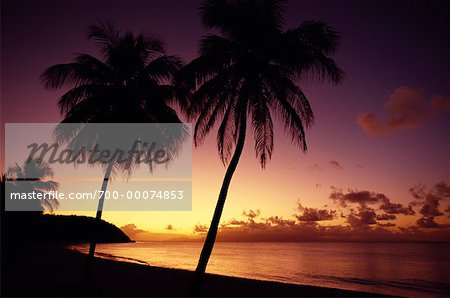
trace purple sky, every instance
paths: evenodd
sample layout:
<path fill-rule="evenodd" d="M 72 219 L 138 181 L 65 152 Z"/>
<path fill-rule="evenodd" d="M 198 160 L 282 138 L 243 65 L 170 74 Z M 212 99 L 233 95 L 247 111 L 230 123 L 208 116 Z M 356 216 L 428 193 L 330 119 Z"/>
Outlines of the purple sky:
<path fill-rule="evenodd" d="M 276 140 L 274 157 L 264 176 L 275 177 L 287 171 L 300 181 L 309 175 L 306 183 L 324 185 L 322 196 L 329 192 L 329 186 L 355 187 L 388 193 L 394 196 L 405 195 L 410 186 L 421 183 L 431 186 L 440 181 L 450 181 L 450 119 L 449 115 L 450 87 L 450 6 L 448 1 L 289 1 L 286 11 L 286 27 L 290 28 L 308 19 L 325 20 L 342 35 L 342 41 L 335 58 L 348 76 L 340 86 L 311 83 L 302 84 L 316 114 L 315 126 L 308 132 L 309 151 L 307 157 L 300 154 L 281 133 Z M 166 42 L 169 53 L 179 55 L 187 62 L 196 55 L 197 43 L 203 33 L 198 12 L 199 1 L 56 1 L 50 0 L 40 1 L 6 0 L 2 2 L 1 31 L 1 101 L 2 131 L 4 122 L 57 122 L 61 120 L 56 104 L 59 92 L 45 90 L 39 81 L 39 76 L 46 67 L 58 63 L 70 62 L 74 52 L 96 54 L 95 45 L 86 38 L 87 25 L 100 21 L 113 21 L 119 28 L 158 33 Z M 247 145 L 240 171 L 247 173 L 258 170 L 250 140 Z M 221 169 L 214 144 L 214 135 L 208 144 L 197 150 L 209 158 Z M 329 167 L 331 161 L 337 161 L 347 173 L 328 172 L 322 175 L 307 172 L 312 168 L 325 169 Z M 197 163 L 194 151 L 194 170 L 202 167 L 202 161 Z M 364 117 L 358 125 L 357 118 L 362 113 L 373 113 Z M 384 107 L 389 98 L 391 103 L 388 115 Z M 240 205 L 235 210 L 251 207 Z M 300 185 L 311 191 L 310 185 Z M 362 173 L 355 172 L 362 165 Z M 416 99 L 408 106 L 411 98 Z M 3 153 L 0 162 L 3 167 Z M 295 202 L 295 196 L 288 199 Z"/>

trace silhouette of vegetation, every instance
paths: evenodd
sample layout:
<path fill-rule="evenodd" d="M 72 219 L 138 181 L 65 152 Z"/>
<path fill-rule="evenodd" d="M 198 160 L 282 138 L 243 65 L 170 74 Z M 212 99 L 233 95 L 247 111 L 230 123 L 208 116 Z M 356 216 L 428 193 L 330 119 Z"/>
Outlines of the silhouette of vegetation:
<path fill-rule="evenodd" d="M 6 192 L 6 198 L 8 198 L 10 192 L 28 193 L 26 194 L 37 193 L 42 194 L 52 191 L 56 191 L 59 185 L 58 183 L 50 179 L 54 177 L 54 172 L 48 163 L 45 162 L 38 159 L 34 159 L 30 160 L 26 160 L 22 165 L 16 164 L 15 166 L 9 167 L 6 173 L 6 176 L 8 180 L 8 192 Z M 59 206 L 59 201 L 50 196 L 43 196 L 44 199 L 36 200 L 7 200 L 12 205 L 10 209 L 15 209 L 12 211 L 29 211 L 33 212 L 40 211 L 48 211 L 52 212 Z"/>
<path fill-rule="evenodd" d="M 8 228 L 5 229 L 7 242 L 11 246 L 13 242 L 18 243 L 86 243 L 90 242 L 89 231 L 95 228 L 98 229 L 98 243 L 117 243 L 132 242 L 126 234 L 114 225 L 103 220 L 98 224 L 95 218 L 86 216 L 42 214 L 32 214 L 32 212 L 15 212 L 9 211 L 6 224 Z"/>
<path fill-rule="evenodd" d="M 46 87 L 50 89 L 58 89 L 64 87 L 72 88 L 61 96 L 58 105 L 65 119 L 60 123 L 177 123 L 181 122 L 174 109 L 169 105 L 175 102 L 174 94 L 175 90 L 171 82 L 175 73 L 183 65 L 177 56 L 166 55 L 162 41 L 157 36 L 143 33 L 138 35 L 128 32 L 122 33 L 109 23 L 91 24 L 88 33 L 88 37 L 97 43 L 101 53 L 102 59 L 86 54 L 78 54 L 72 63 L 54 65 L 48 68 L 42 75 L 42 79 Z M 127 168 L 125 162 L 120 165 L 112 161 L 101 163 L 105 170 L 105 177 L 101 190 L 105 191 L 110 177 L 114 172 L 125 171 L 131 171 L 132 165 Z M 74 131 L 67 131 L 55 130 L 58 142 L 71 142 L 77 139 L 77 133 L 73 134 Z M 170 150 L 176 151 L 180 140 L 186 132 L 181 130 L 177 136 L 173 137 L 169 145 Z M 96 217 L 99 222 L 102 215 L 104 196 L 100 197 Z M 95 250 L 96 240 L 94 235 L 91 242 L 89 257 L 93 256 Z"/>
<path fill-rule="evenodd" d="M 1 289 L 2 295 L 16 286 L 20 289 L 32 289 L 35 296 L 37 287 L 42 289 L 40 296 L 49 296 L 42 293 L 48 293 L 55 286 L 42 287 L 42 283 L 36 282 L 34 287 L 27 282 L 25 288 L 23 279 L 10 278 L 11 272 L 15 271 L 28 272 L 37 268 L 28 262 L 43 262 L 54 253 L 59 254 L 58 250 L 47 245 L 55 244 L 60 248 L 59 244 L 76 243 L 85 243 L 90 241 L 89 231 L 99 226 L 99 242 L 132 242 L 118 227 L 102 220 L 99 225 L 93 217 L 52 215 L 29 211 L 5 211 L 6 187 L 6 176 L 1 174 L 0 182 L 1 214 L 0 218 L 1 240 L 2 246 L 0 251 L 1 255 Z M 51 276 L 58 276 L 58 270 L 50 271 L 48 262 L 27 281 L 34 280 L 38 274 L 48 282 L 47 274 L 42 274 L 49 271 L 55 273 Z M 72 265 L 67 265 L 66 260 L 62 262 L 49 262 L 68 269 L 68 273 L 73 269 Z M 12 296 L 17 295 L 17 291 L 12 291 Z M 64 295 L 72 295 L 66 291 Z M 64 291 L 68 288 L 61 287 Z M 29 261 L 24 261 L 25 257 Z"/>
<path fill-rule="evenodd" d="M 200 55 L 181 70 L 177 78 L 180 98 L 190 103 L 186 110 L 188 118 L 195 121 L 194 135 L 195 145 L 199 146 L 214 127 L 218 125 L 217 142 L 219 155 L 224 165 L 228 165 L 212 220 L 189 291 L 190 296 L 198 294 L 200 284 L 213 248 L 220 220 L 230 183 L 244 147 L 248 121 L 255 140 L 254 150 L 263 170 L 271 157 L 274 148 L 273 131 L 273 117 L 279 119 L 296 145 L 304 152 L 307 148 L 305 130 L 313 124 L 313 112 L 306 96 L 297 83 L 311 76 L 319 81 L 338 83 L 343 79 L 344 73 L 336 64 L 330 55 L 334 53 L 340 39 L 338 33 L 324 22 L 307 21 L 292 29 L 284 30 L 283 10 L 286 1 L 275 0 L 220 1 L 206 0 L 201 6 L 201 14 L 203 25 L 219 33 L 204 36 L 200 43 Z"/>
<path fill-rule="evenodd" d="M 13 205 L 8 205 L 8 208 L 26 207 L 22 210 L 42 210 L 40 211 L 6 211 L 5 202 L 11 192 L 40 193 L 57 190 L 58 186 L 57 182 L 50 180 L 55 175 L 48 163 L 35 159 L 23 163 L 22 165 L 17 164 L 7 169 L 7 173 L 0 176 L 1 210 L 2 243 L 6 244 L 2 248 L 13 254 L 15 249 L 23 243 L 85 243 L 90 241 L 90 239 L 88 231 L 93 230 L 96 222 L 94 218 L 74 215 L 70 216 L 43 214 L 43 211 L 52 211 L 58 207 L 58 201 L 54 199 L 40 200 L 26 200 L 28 205 L 21 206 Z M 117 227 L 107 222 L 102 220 L 99 225 L 98 242 L 131 242 L 131 240 Z M 5 187 L 8 182 L 8 188 Z"/>

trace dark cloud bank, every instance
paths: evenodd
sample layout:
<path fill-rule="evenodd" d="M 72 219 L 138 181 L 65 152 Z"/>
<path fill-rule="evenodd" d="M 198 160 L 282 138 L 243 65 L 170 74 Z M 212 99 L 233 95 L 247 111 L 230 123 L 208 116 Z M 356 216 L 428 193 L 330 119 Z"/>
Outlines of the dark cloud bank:
<path fill-rule="evenodd" d="M 217 241 L 450 241 L 450 224 L 438 223 L 437 218 L 444 220 L 449 217 L 444 214 L 450 210 L 442 208 L 442 203 L 450 198 L 450 186 L 442 181 L 429 190 L 423 186 L 417 186 L 410 189 L 412 201 L 407 205 L 394 202 L 384 194 L 375 192 L 351 190 L 345 192 L 334 187 L 329 197 L 333 202 L 332 208 L 315 208 L 305 207 L 299 202 L 296 209 L 296 213 L 289 219 L 277 216 L 272 216 L 267 218 L 261 217 L 260 210 L 243 211 L 242 219 L 232 219 L 221 225 Z M 397 225 L 398 217 L 408 217 L 416 223 L 405 227 Z M 329 224 L 339 218 L 342 223 L 334 225 Z M 207 230 L 207 226 L 203 225 L 202 230 L 203 235 Z"/>
<path fill-rule="evenodd" d="M 239 218 L 234 218 L 225 222 L 221 226 L 217 237 L 217 241 L 355 241 L 450 241 L 450 226 L 449 222 L 450 208 L 450 187 L 447 183 L 441 182 L 429 189 L 422 185 L 410 188 L 411 200 L 407 205 L 394 202 L 384 194 L 370 191 L 347 190 L 346 192 L 333 186 L 329 198 L 333 203 L 322 208 L 307 207 L 298 202 L 292 218 L 285 218 L 278 216 L 262 217 L 260 209 L 251 209 L 243 212 Z M 150 233 L 150 232 L 138 229 L 135 225 L 131 224 L 121 228 L 131 239 L 145 241 L 203 241 L 209 226 L 203 224 L 196 224 L 191 235 Z M 408 222 L 415 222 L 406 226 L 398 223 L 400 217 L 408 218 Z M 172 226 L 168 225 L 165 230 L 172 230 Z"/>

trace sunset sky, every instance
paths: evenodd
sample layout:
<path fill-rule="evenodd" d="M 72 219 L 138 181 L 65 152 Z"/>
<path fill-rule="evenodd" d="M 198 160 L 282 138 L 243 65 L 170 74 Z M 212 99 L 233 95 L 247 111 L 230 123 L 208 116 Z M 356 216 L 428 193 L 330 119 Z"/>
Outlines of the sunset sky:
<path fill-rule="evenodd" d="M 446 1 L 310 1 L 289 1 L 286 10 L 286 28 L 291 28 L 306 20 L 325 20 L 342 35 L 342 42 L 334 58 L 347 75 L 341 86 L 320 84 L 312 80 L 300 84 L 310 101 L 315 113 L 315 124 L 307 133 L 308 152 L 304 154 L 294 146 L 279 124 L 275 128 L 275 146 L 272 160 L 263 172 L 255 157 L 253 136 L 249 134 L 241 161 L 233 178 L 222 219 L 225 226 L 219 238 L 235 240 L 260 240 L 349 239 L 353 237 L 380 239 L 400 239 L 406 234 L 416 234 L 417 239 L 450 240 L 450 39 L 450 7 Z M 3 139 L 4 123 L 60 122 L 62 118 L 55 104 L 62 91 L 47 91 L 41 83 L 38 76 L 50 65 L 70 62 L 76 52 L 97 55 L 96 44 L 86 38 L 87 25 L 101 21 L 112 21 L 122 30 L 154 32 L 162 37 L 170 54 L 179 55 L 186 63 L 195 57 L 199 38 L 207 32 L 202 28 L 198 11 L 199 1 L 65 1 L 47 0 L 41 1 L 7 0 L 2 2 L 1 29 L 1 93 L 2 149 L 0 164 L 4 172 Z M 141 232 L 137 234 L 135 228 L 153 233 L 165 233 L 164 239 L 186 235 L 201 235 L 205 225 L 209 224 L 225 170 L 217 154 L 214 132 L 201 147 L 193 149 L 192 166 L 193 200 L 192 211 L 163 212 L 105 212 L 103 218 L 122 228 L 130 234 L 148 240 L 155 236 Z M 78 213 L 95 216 L 95 212 Z"/>

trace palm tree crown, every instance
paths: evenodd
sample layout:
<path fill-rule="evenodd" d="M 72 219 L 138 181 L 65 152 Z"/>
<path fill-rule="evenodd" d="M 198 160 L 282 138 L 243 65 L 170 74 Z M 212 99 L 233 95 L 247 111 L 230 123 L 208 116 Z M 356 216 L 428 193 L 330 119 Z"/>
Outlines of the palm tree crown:
<path fill-rule="evenodd" d="M 61 125 L 56 128 L 54 134 L 58 142 L 67 143 L 70 148 L 73 144 L 90 143 L 96 139 L 94 135 L 100 135 L 100 143 L 119 136 L 105 134 L 105 130 L 96 133 L 91 126 L 88 131 L 82 131 L 83 123 L 180 123 L 181 121 L 175 111 L 170 105 L 175 102 L 175 89 L 171 83 L 174 75 L 182 65 L 181 60 L 175 56 L 166 55 L 162 42 L 157 36 L 143 33 L 136 36 L 131 32 L 120 33 L 111 23 L 90 24 L 88 32 L 89 38 L 97 42 L 102 59 L 86 54 L 78 54 L 72 63 L 54 65 L 45 70 L 41 77 L 45 86 L 50 89 L 57 89 L 66 86 L 71 88 L 61 96 L 58 103 L 60 111 L 65 117 L 60 123 L 80 123 L 80 125 Z M 180 142 L 187 136 L 184 125 L 179 131 L 172 130 L 169 135 L 165 134 L 166 151 L 174 155 L 181 148 Z M 134 165 L 124 163 L 120 164 L 114 163 L 113 172 L 125 171 L 130 175 Z M 135 132 L 134 140 L 141 137 L 143 132 Z"/>
<path fill-rule="evenodd" d="M 24 205 L 21 207 L 26 207 L 25 211 L 49 211 L 51 212 L 58 208 L 59 204 L 58 200 L 49 195 L 45 196 L 43 194 L 52 191 L 57 191 L 59 184 L 50 179 L 54 177 L 54 172 L 48 163 L 38 159 L 31 159 L 26 161 L 21 165 L 16 163 L 14 166 L 8 168 L 6 175 L 8 178 L 8 193 L 35 193 L 40 194 L 45 199 L 33 200 L 26 200 Z M 3 182 L 6 180 L 3 176 Z M 6 195 L 7 199 L 10 195 Z M 17 203 L 21 204 L 22 202 Z"/>
<path fill-rule="evenodd" d="M 194 134 L 196 145 L 200 144 L 213 127 L 218 124 L 217 142 L 220 157 L 224 163 L 228 162 L 239 135 L 239 129 L 250 117 L 255 141 L 255 152 L 263 168 L 271 157 L 273 149 L 273 118 L 277 117 L 284 125 L 293 140 L 302 150 L 306 150 L 305 129 L 313 123 L 313 113 L 307 98 L 296 83 L 308 75 L 314 75 L 319 79 L 327 79 L 334 83 L 340 82 L 344 74 L 329 55 L 335 51 L 339 40 L 338 34 L 323 22 L 308 21 L 293 29 L 283 30 L 284 21 L 282 15 L 285 1 L 276 0 L 244 1 L 205 1 L 201 8 L 203 24 L 207 27 L 218 30 L 219 34 L 213 34 L 202 37 L 200 48 L 200 56 L 183 68 L 178 78 L 178 83 L 185 97 L 189 99 L 191 105 L 187 111 L 191 119 L 196 119 Z"/>
<path fill-rule="evenodd" d="M 175 56 L 166 55 L 161 40 L 154 35 L 142 34 L 136 36 L 131 32 L 121 33 L 111 24 L 104 23 L 90 25 L 88 34 L 89 38 L 97 42 L 102 56 L 102 60 L 87 54 L 78 54 L 72 63 L 52 65 L 41 76 L 45 86 L 50 89 L 56 89 L 67 86 L 72 88 L 61 96 L 58 103 L 61 113 L 66 116 L 62 122 L 73 123 L 112 123 L 181 122 L 175 112 L 168 104 L 173 101 L 173 86 L 169 84 L 174 74 L 181 66 L 181 60 Z"/>

